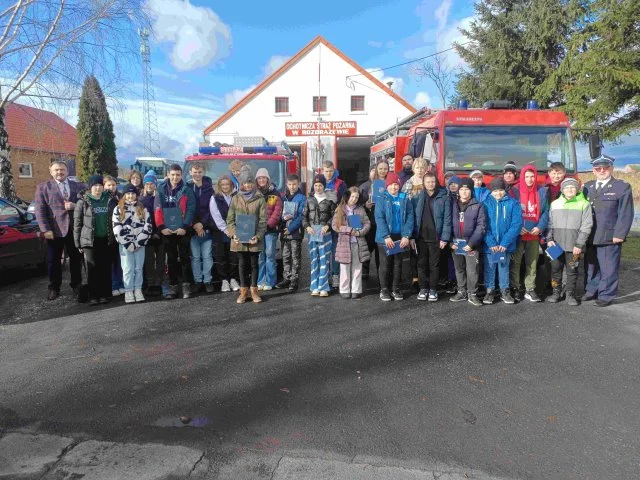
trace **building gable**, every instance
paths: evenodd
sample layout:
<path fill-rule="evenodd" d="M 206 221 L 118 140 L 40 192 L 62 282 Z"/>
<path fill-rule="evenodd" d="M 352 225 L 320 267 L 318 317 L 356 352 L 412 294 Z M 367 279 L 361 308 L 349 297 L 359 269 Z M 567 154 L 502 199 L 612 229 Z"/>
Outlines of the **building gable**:
<path fill-rule="evenodd" d="M 15 149 L 21 149 L 73 156 L 77 155 L 77 147 L 78 143 L 76 129 L 54 113 L 28 106 L 12 103 L 8 103 L 5 108 L 5 122 L 10 146 Z"/>
<path fill-rule="evenodd" d="M 285 74 L 294 70 L 302 64 L 308 64 L 311 56 L 323 46 L 327 48 L 331 54 L 338 58 L 343 67 L 349 70 L 351 76 L 355 77 L 351 82 L 351 87 L 354 91 L 357 85 L 367 89 L 373 89 L 377 95 L 386 95 L 405 112 L 412 113 L 416 111 L 414 107 L 392 90 L 352 60 L 321 36 L 318 36 L 287 62 L 267 78 L 204 130 L 205 136 L 218 129 L 267 89 L 277 84 Z M 346 76 L 338 81 L 347 82 Z M 319 95 L 324 95 L 321 90 Z M 313 110 L 310 105 L 309 111 Z"/>

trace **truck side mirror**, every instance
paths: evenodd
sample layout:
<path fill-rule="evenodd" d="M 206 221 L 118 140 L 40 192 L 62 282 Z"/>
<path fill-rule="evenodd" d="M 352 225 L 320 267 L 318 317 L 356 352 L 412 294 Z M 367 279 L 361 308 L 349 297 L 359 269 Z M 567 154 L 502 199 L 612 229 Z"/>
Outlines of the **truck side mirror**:
<path fill-rule="evenodd" d="M 595 159 L 601 156 L 602 151 L 602 147 L 599 133 L 594 133 L 589 135 L 588 139 L 589 145 L 589 150 L 591 159 Z"/>

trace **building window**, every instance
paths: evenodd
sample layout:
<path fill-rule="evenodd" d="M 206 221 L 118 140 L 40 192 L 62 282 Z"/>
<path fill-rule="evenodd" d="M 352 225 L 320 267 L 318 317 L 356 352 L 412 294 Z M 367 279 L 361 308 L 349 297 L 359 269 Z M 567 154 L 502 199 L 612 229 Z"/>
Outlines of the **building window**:
<path fill-rule="evenodd" d="M 33 177 L 32 168 L 32 164 L 30 163 L 19 163 L 18 166 L 18 174 L 19 178 L 31 178 Z"/>
<path fill-rule="evenodd" d="M 354 95 L 356 96 L 351 96 L 351 111 L 354 112 L 361 112 L 365 111 L 365 99 L 364 95 Z"/>
<path fill-rule="evenodd" d="M 287 97 L 275 97 L 275 113 L 288 113 L 289 111 L 289 98 Z"/>
<path fill-rule="evenodd" d="M 314 96 L 313 99 L 313 112 L 326 112 L 327 110 L 327 97 L 325 96 Z M 320 109 L 317 108 L 320 107 Z"/>

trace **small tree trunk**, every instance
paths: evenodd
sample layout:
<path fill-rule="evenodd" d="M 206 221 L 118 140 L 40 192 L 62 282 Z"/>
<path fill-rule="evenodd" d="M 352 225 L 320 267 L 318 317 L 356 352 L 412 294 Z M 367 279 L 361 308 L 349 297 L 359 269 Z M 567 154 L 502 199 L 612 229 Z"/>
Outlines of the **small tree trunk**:
<path fill-rule="evenodd" d="M 8 141 L 8 134 L 5 127 L 5 112 L 4 108 L 0 108 L 0 196 L 14 202 L 17 198 L 17 197 L 13 175 L 11 171 L 10 153 L 10 149 Z"/>

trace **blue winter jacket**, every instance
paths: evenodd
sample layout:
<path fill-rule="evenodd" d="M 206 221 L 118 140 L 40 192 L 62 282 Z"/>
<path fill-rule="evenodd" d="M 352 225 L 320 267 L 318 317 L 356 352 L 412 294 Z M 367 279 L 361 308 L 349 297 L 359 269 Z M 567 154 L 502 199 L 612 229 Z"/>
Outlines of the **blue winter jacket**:
<path fill-rule="evenodd" d="M 496 201 L 491 195 L 486 199 L 484 205 L 486 217 L 486 230 L 483 249 L 483 253 L 489 253 L 491 247 L 497 246 L 501 246 L 505 247 L 507 253 L 514 253 L 517 242 L 522 226 L 522 216 L 519 202 L 514 199 L 507 194 L 500 201 Z"/>
<path fill-rule="evenodd" d="M 390 194 L 385 194 L 382 200 L 376 205 L 375 212 L 375 219 L 377 226 L 375 238 L 375 242 L 379 244 L 384 244 L 384 239 L 392 234 L 390 232 L 393 221 L 393 203 L 394 199 Z M 401 202 L 401 237 L 407 238 L 411 238 L 414 224 L 414 213 L 412 203 L 402 191 L 398 196 Z"/>
<path fill-rule="evenodd" d="M 447 242 L 451 241 L 452 236 L 451 200 L 446 188 L 439 188 L 435 194 L 433 205 L 434 222 L 436 227 L 436 233 L 439 240 Z M 414 196 L 412 200 L 414 207 L 415 219 L 413 233 L 413 238 L 418 238 L 420 233 L 425 201 L 427 194 L 424 188 L 418 195 Z"/>
<path fill-rule="evenodd" d="M 303 237 L 302 221 L 304 209 L 307 200 L 300 190 L 298 190 L 293 197 L 289 200 L 286 194 L 282 196 L 283 201 L 290 201 L 296 203 L 296 211 L 293 218 L 288 221 L 281 220 L 281 226 L 282 236 L 284 240 L 298 239 L 302 239 Z M 286 227 L 290 233 L 288 235 L 284 235 L 284 230 Z"/>
<path fill-rule="evenodd" d="M 474 187 L 474 195 L 478 202 L 480 203 L 484 203 L 484 202 L 489 195 L 490 197 L 490 192 L 488 188 L 484 186 L 480 186 L 482 187 Z"/>

